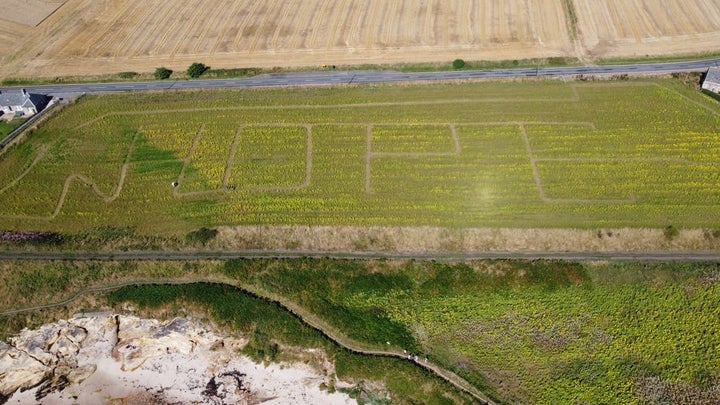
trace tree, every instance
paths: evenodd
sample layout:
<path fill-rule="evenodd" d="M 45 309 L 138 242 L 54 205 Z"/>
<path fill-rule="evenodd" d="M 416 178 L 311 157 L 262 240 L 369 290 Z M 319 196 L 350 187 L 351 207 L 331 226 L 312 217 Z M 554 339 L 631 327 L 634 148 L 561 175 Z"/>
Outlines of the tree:
<path fill-rule="evenodd" d="M 453 69 L 462 69 L 465 65 L 465 61 L 462 59 L 457 59 L 452 62 Z"/>
<path fill-rule="evenodd" d="M 201 76 L 205 71 L 209 69 L 209 67 L 201 63 L 196 62 L 191 64 L 187 70 L 187 74 L 192 78 L 197 78 Z"/>
<path fill-rule="evenodd" d="M 155 69 L 154 77 L 158 80 L 163 80 L 169 78 L 173 72 L 173 71 L 168 69 L 164 67 L 159 67 Z"/>

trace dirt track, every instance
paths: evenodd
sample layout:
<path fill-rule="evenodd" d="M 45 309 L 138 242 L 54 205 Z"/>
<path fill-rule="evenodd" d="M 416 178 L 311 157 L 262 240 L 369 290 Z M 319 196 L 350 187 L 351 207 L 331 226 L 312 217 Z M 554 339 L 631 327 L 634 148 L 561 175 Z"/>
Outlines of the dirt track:
<path fill-rule="evenodd" d="M 172 0 L 163 1 L 67 0 L 63 6 L 53 12 L 59 1 L 34 0 L 30 2 L 13 1 L 13 13 L 0 14 L 0 77 L 91 75 L 124 71 L 148 72 L 162 65 L 182 72 L 192 61 L 201 61 L 214 67 L 285 67 L 377 63 L 428 62 L 448 62 L 456 58 L 471 60 L 494 60 L 562 56 L 578 56 L 584 60 L 596 57 L 637 56 L 720 51 L 720 2 L 713 0 L 572 0 L 577 21 L 578 41 L 573 40 L 564 0 L 209 0 L 201 3 Z"/>

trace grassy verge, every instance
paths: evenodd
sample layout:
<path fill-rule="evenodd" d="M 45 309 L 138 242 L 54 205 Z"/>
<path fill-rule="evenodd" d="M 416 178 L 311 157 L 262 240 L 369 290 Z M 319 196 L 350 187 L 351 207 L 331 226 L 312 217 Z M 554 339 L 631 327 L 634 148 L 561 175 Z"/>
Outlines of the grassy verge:
<path fill-rule="evenodd" d="M 594 60 L 595 64 L 604 65 L 629 64 L 648 63 L 680 62 L 687 61 L 710 59 L 720 58 L 720 52 L 708 52 L 704 53 L 683 55 L 658 56 L 652 55 L 648 55 L 640 57 L 630 57 L 608 58 L 599 58 Z"/>
<path fill-rule="evenodd" d="M 551 57 L 549 58 L 534 58 L 514 60 L 503 60 L 499 61 L 481 60 L 477 61 L 467 60 L 461 70 L 483 70 L 542 67 L 578 66 L 582 63 L 575 58 L 565 57 Z M 403 72 L 420 72 L 443 71 L 456 70 L 450 61 L 446 62 L 430 63 L 400 64 L 376 65 L 373 64 L 361 65 L 340 66 L 339 69 L 350 70 L 395 70 Z"/>
<path fill-rule="evenodd" d="M 310 67 L 288 68 L 279 67 L 271 68 L 256 68 L 252 67 L 242 68 L 209 69 L 200 78 L 205 79 L 223 79 L 246 78 L 261 74 L 337 70 L 395 70 L 403 72 L 421 72 L 454 70 L 450 62 L 431 63 L 370 64 L 362 65 L 343 65 L 332 67 Z M 79 76 L 41 77 L 36 78 L 28 77 L 6 78 L 0 81 L 0 85 L 5 86 L 92 83 L 155 81 L 154 72 L 120 72 L 114 74 Z M 551 57 L 547 58 L 538 58 L 514 60 L 488 61 L 468 61 L 462 70 L 482 70 L 533 67 L 577 66 L 581 64 L 576 58 L 562 57 Z M 169 80 L 191 80 L 184 72 L 174 72 Z"/>
<path fill-rule="evenodd" d="M 451 264 L 428 262 L 297 260 L 243 260 L 189 264 L 173 263 L 7 263 L 0 273 L 1 309 L 58 300 L 82 287 L 130 279 L 189 280 L 209 279 L 233 284 L 288 302 L 323 321 L 334 334 L 344 335 L 369 346 L 405 348 L 457 372 L 484 392 L 506 400 L 533 403 L 601 402 L 612 397 L 623 403 L 654 402 L 656 394 L 675 401 L 688 392 L 707 403 L 713 402 L 720 382 L 720 365 L 713 353 L 720 344 L 720 326 L 717 322 L 720 298 L 720 264 L 582 264 L 557 262 L 488 261 Z M 276 353 L 271 344 L 286 341 L 291 345 L 316 338 L 276 309 L 248 310 L 248 298 L 235 298 L 242 293 L 225 286 L 211 293 L 202 286 L 153 286 L 126 288 L 112 296 L 115 303 L 127 299 L 150 308 L 168 304 L 179 310 L 191 302 L 210 309 L 210 313 L 254 337 L 256 343 L 247 348 L 257 356 Z M 1 318 L 4 335 L 29 323 L 41 321 L 37 314 Z M 347 369 L 366 370 L 367 364 L 359 359 L 346 368 L 339 362 L 338 375 Z M 268 322 L 258 330 L 247 326 L 255 322 Z M 260 320 L 253 318 L 258 314 L 272 314 Z M 336 359 L 346 355 L 332 350 Z M 369 380 L 377 371 L 368 371 Z"/>
<path fill-rule="evenodd" d="M 6 136 L 16 128 L 20 126 L 26 120 L 22 119 L 18 119 L 16 118 L 9 122 L 0 119 L 0 140 Z"/>

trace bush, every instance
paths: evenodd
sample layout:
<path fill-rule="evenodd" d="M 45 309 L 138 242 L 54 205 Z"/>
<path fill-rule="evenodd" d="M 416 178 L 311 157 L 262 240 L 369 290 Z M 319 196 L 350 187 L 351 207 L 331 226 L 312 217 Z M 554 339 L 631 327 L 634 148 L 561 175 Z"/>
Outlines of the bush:
<path fill-rule="evenodd" d="M 190 65 L 187 70 L 187 74 L 192 78 L 197 78 L 199 77 L 209 69 L 209 67 L 201 63 L 195 62 Z"/>
<path fill-rule="evenodd" d="M 465 61 L 462 59 L 457 59 L 452 62 L 453 69 L 462 69 L 465 65 Z"/>
<path fill-rule="evenodd" d="M 215 229 L 203 227 L 186 235 L 187 242 L 194 243 L 199 243 L 204 245 L 208 242 L 216 237 L 219 232 Z"/>
<path fill-rule="evenodd" d="M 122 79 L 131 79 L 139 75 L 139 73 L 130 71 L 126 72 L 122 72 L 118 73 L 118 77 Z"/>
<path fill-rule="evenodd" d="M 678 236 L 679 234 L 679 230 L 672 225 L 670 225 L 665 228 L 664 228 L 663 232 L 666 239 L 671 240 Z"/>
<path fill-rule="evenodd" d="M 716 93 L 706 89 L 703 89 L 702 92 L 703 93 L 708 96 L 716 100 L 716 101 L 720 101 L 720 94 Z"/>
<path fill-rule="evenodd" d="M 163 80 L 168 78 L 172 75 L 173 71 L 164 67 L 160 67 L 155 70 L 154 76 L 156 80 Z"/>

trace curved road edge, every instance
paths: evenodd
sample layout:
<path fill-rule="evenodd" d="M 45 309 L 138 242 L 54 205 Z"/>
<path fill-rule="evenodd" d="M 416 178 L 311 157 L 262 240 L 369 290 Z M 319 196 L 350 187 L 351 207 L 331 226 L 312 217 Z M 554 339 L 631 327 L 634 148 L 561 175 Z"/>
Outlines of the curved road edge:
<path fill-rule="evenodd" d="M 365 355 L 391 357 L 407 360 L 431 372 L 483 404 L 490 405 L 495 405 L 496 403 L 463 378 L 451 371 L 429 362 L 416 359 L 408 354 L 390 350 L 379 350 L 366 348 L 360 343 L 336 331 L 333 331 L 318 318 L 306 310 L 288 300 L 263 290 L 257 287 L 244 286 L 229 282 L 210 278 L 200 278 L 196 279 L 168 280 L 151 280 L 145 279 L 128 281 L 117 284 L 96 286 L 83 289 L 65 299 L 54 303 L 24 308 L 8 310 L 0 312 L 0 317 L 43 310 L 67 305 L 84 295 L 101 292 L 106 292 L 129 286 L 152 285 L 182 285 L 198 283 L 211 283 L 231 286 L 256 297 L 277 305 L 339 346 L 353 353 Z"/>

